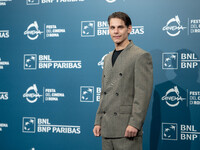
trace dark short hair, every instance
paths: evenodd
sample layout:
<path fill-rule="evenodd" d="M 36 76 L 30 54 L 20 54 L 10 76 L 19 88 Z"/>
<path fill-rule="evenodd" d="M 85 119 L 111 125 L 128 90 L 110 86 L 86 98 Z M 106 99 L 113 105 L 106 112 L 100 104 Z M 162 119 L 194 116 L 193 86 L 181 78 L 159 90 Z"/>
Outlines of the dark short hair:
<path fill-rule="evenodd" d="M 113 18 L 118 18 L 124 21 L 124 22 L 127 27 L 130 25 L 132 25 L 131 19 L 130 18 L 126 13 L 122 12 L 115 12 L 111 14 L 108 18 L 108 23 L 110 26 L 110 19 Z"/>

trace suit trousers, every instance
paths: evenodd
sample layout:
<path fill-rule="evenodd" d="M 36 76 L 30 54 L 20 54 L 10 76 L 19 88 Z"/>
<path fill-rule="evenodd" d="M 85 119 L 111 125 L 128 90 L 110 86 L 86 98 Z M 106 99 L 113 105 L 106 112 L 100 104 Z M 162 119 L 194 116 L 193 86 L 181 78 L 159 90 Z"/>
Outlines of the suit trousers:
<path fill-rule="evenodd" d="M 137 137 L 129 138 L 124 137 L 120 138 L 108 138 L 102 137 L 102 150 L 142 150 L 142 136 L 135 136 Z"/>

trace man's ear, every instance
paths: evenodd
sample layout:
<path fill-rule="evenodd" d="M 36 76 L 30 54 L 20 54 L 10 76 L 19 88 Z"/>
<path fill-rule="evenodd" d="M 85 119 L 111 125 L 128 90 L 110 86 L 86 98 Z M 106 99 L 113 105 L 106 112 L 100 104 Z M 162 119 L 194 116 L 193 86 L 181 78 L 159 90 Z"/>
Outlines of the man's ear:
<path fill-rule="evenodd" d="M 132 25 L 129 25 L 128 28 L 128 33 L 130 34 L 132 30 Z"/>

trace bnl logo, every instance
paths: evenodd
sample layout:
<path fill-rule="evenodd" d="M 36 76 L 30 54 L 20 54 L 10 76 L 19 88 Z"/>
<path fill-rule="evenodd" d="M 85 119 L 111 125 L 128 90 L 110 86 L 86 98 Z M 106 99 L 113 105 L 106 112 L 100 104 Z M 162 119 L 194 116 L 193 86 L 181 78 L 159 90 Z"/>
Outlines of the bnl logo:
<path fill-rule="evenodd" d="M 162 69 L 178 69 L 178 53 L 173 52 L 171 53 L 163 53 L 162 56 Z"/>
<path fill-rule="evenodd" d="M 24 57 L 24 70 L 33 70 L 37 69 L 37 55 L 35 54 L 25 54 Z"/>
<path fill-rule="evenodd" d="M 81 37 L 94 37 L 95 35 L 95 21 L 81 21 Z"/>
<path fill-rule="evenodd" d="M 39 0 L 26 0 L 26 4 L 29 5 L 39 5 Z"/>
<path fill-rule="evenodd" d="M 175 123 L 162 123 L 162 140 L 177 140 L 178 138 L 178 133 L 177 124 Z"/>
<path fill-rule="evenodd" d="M 92 86 L 81 86 L 80 89 L 80 101 L 83 102 L 94 102 L 94 87 Z"/>
<path fill-rule="evenodd" d="M 36 118 L 34 117 L 23 117 L 22 128 L 22 132 L 29 133 L 35 133 L 36 123 Z"/>

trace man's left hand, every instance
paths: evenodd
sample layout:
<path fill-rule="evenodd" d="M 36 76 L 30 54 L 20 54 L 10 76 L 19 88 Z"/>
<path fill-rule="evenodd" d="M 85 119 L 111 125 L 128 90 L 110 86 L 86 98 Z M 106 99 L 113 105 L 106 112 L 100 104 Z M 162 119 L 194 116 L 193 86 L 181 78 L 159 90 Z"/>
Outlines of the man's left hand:
<path fill-rule="evenodd" d="M 133 137 L 137 136 L 138 131 L 139 130 L 134 127 L 129 125 L 128 125 L 125 132 L 125 137 Z"/>

